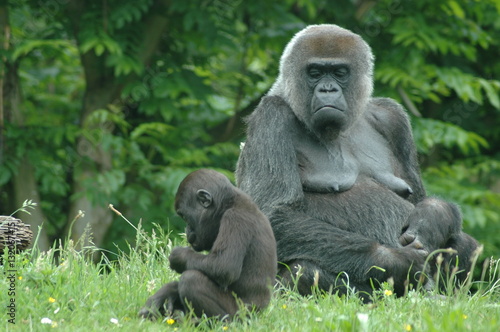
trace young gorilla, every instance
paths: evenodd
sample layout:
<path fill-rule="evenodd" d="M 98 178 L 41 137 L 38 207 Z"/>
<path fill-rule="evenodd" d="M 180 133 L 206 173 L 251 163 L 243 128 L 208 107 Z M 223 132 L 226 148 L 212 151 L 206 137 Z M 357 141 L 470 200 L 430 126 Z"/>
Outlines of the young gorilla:
<path fill-rule="evenodd" d="M 180 280 L 168 283 L 148 299 L 144 307 L 140 310 L 139 315 L 144 318 L 156 318 L 160 315 L 170 314 L 175 310 L 187 311 L 188 306 L 193 308 L 195 314 L 199 317 L 203 314 L 221 317 L 234 315 L 238 309 L 236 297 L 249 306 L 261 309 L 267 306 L 270 300 L 272 284 L 277 272 L 276 242 L 269 222 L 248 195 L 232 185 L 225 176 L 215 171 L 203 169 L 189 174 L 179 186 L 175 201 L 175 208 L 178 215 L 187 222 L 186 230 L 187 238 L 192 247 L 177 247 L 173 249 L 169 258 L 171 268 L 181 274 Z M 209 254 L 196 253 L 205 250 L 209 250 Z"/>

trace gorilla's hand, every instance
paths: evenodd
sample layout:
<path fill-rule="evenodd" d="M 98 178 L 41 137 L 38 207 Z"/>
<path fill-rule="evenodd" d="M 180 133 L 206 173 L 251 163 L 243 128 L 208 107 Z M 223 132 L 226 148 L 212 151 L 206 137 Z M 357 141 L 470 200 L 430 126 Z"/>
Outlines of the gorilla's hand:
<path fill-rule="evenodd" d="M 391 248 L 394 259 L 391 268 L 387 272 L 400 280 L 408 279 L 410 283 L 415 287 L 420 282 L 424 284 L 428 281 L 424 278 L 428 271 L 424 271 L 425 260 L 428 254 L 426 250 L 421 247 L 419 240 L 415 237 L 414 241 L 405 247 L 401 248 Z M 395 289 L 396 293 L 400 295 L 404 294 L 404 288 Z"/>
<path fill-rule="evenodd" d="M 425 259 L 428 253 L 424 250 L 408 246 L 400 248 L 392 248 L 380 245 L 376 249 L 376 260 L 375 265 L 383 269 L 378 269 L 374 268 L 370 269 L 369 276 L 380 281 L 384 281 L 391 278 L 395 281 L 401 281 L 394 284 L 394 291 L 400 296 L 405 294 L 405 285 L 402 281 L 408 280 L 411 285 L 416 286 L 419 281 L 421 274 L 418 272 L 423 272 Z"/>
<path fill-rule="evenodd" d="M 419 250 L 423 250 L 429 253 L 437 249 L 444 244 L 445 240 L 445 236 L 439 232 L 441 230 L 437 227 L 433 227 L 425 220 L 420 220 L 412 223 L 399 237 L 399 241 L 402 246 Z"/>
<path fill-rule="evenodd" d="M 411 248 L 419 250 L 425 250 L 424 246 L 421 242 L 419 238 L 413 231 L 409 231 L 407 230 L 399 237 L 399 241 L 402 246 Z"/>
<path fill-rule="evenodd" d="M 172 282 L 165 285 L 147 300 L 143 308 L 139 311 L 138 316 L 145 319 L 155 320 L 164 315 L 171 315 L 176 308 L 176 304 L 179 300 L 178 286 L 178 282 Z"/>
<path fill-rule="evenodd" d="M 189 247 L 177 247 L 172 250 L 172 251 L 169 257 L 170 267 L 177 272 L 180 273 L 184 272 L 186 270 L 186 266 L 189 255 L 195 252 Z"/>

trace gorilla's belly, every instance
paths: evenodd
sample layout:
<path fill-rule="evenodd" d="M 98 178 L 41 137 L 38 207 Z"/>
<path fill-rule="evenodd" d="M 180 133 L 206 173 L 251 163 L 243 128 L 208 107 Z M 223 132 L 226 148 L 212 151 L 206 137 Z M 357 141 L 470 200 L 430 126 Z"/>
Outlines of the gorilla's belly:
<path fill-rule="evenodd" d="M 385 244 L 398 245 L 398 238 L 406 224 L 406 219 L 415 206 L 385 187 L 370 179 L 359 179 L 350 190 L 338 193 L 319 193 L 305 192 L 305 210 L 315 217 L 342 229 L 362 234 L 370 238 L 374 238 Z"/>

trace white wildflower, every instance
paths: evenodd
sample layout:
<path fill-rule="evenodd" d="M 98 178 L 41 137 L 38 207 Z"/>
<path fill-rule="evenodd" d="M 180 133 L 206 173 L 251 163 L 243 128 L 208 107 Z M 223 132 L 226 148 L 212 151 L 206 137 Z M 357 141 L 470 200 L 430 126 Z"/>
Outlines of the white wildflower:
<path fill-rule="evenodd" d="M 52 324 L 53 321 L 49 318 L 45 317 L 41 319 L 41 323 L 44 324 Z"/>

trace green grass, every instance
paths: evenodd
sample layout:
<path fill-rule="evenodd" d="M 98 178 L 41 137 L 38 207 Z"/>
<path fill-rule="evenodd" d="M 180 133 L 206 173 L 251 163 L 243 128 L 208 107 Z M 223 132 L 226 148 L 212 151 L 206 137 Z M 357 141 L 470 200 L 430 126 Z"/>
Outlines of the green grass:
<path fill-rule="evenodd" d="M 195 329 L 194 321 L 188 317 L 180 317 L 174 322 L 165 320 L 152 322 L 139 319 L 136 315 L 147 298 L 163 284 L 177 278 L 176 274 L 169 269 L 167 259 L 173 243 L 160 231 L 156 234 L 146 234 L 139 228 L 135 247 L 127 254 L 117 249 L 117 254 L 107 253 L 108 257 L 97 264 L 92 263 L 88 253 L 94 249 L 89 247 L 86 252 L 76 251 L 71 243 L 64 246 L 59 245 L 47 253 L 26 252 L 15 256 L 15 296 L 8 296 L 11 281 L 7 280 L 9 265 L 0 266 L 0 275 L 6 276 L 0 280 L 0 330 L 13 331 L 96 331 L 110 330 L 123 331 L 182 331 Z M 354 295 L 341 297 L 321 293 L 308 297 L 302 297 L 291 291 L 282 289 L 275 292 L 269 307 L 260 313 L 246 313 L 245 316 L 228 323 L 214 320 L 201 319 L 197 328 L 201 330 L 228 331 L 443 331 L 500 331 L 500 300 L 499 261 L 493 261 L 485 271 L 484 281 L 473 295 L 469 295 L 469 285 L 463 287 L 450 296 L 438 296 L 434 293 L 414 292 L 403 298 L 396 298 L 387 291 L 378 291 L 379 298 L 373 304 L 363 305 Z M 8 322 L 7 306 L 12 297 L 16 302 L 15 325 Z M 53 323 L 43 324 L 42 318 L 49 318 Z M 8 262 L 8 254 L 4 253 L 4 261 Z"/>

